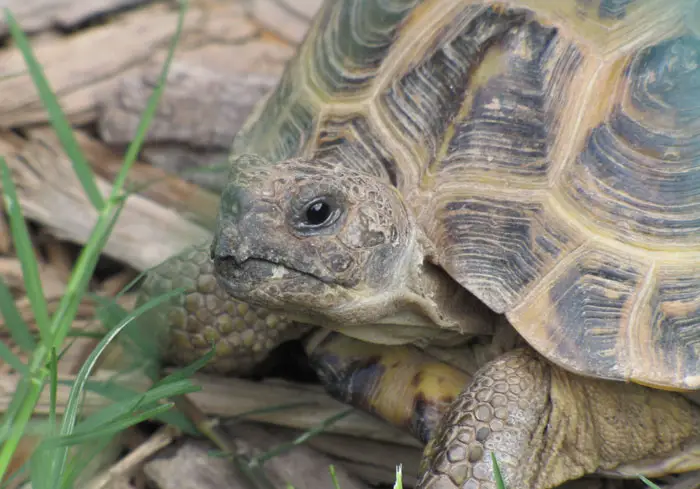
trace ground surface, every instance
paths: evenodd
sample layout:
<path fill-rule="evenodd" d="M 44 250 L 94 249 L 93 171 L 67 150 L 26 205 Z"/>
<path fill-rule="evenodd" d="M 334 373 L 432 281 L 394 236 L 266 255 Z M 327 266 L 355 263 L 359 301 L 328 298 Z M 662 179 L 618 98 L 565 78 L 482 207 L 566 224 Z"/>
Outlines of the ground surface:
<path fill-rule="evenodd" d="M 255 102 L 274 86 L 286 62 L 292 56 L 321 0 L 192 0 L 165 94 L 139 161 L 131 173 L 132 183 L 157 182 L 130 199 L 108 243 L 90 291 L 111 297 L 139 273 L 189 245 L 207 239 L 217 209 L 216 179 L 203 174 L 182 178 L 182 170 L 223 161 L 233 137 Z M 29 34 L 35 52 L 69 119 L 75 124 L 78 141 L 100 179 L 99 184 L 106 194 L 152 89 L 176 25 L 177 6 L 174 1 L 126 0 L 7 0 L 3 2 Z M 79 247 L 86 239 L 96 218 L 50 125 L 18 51 L 9 42 L 6 24 L 0 23 L 0 153 L 11 167 L 26 217 L 31 221 L 36 254 L 41 259 L 41 275 L 47 299 L 55 306 L 63 294 Z M 341 488 L 352 489 L 393 483 L 395 465 L 403 464 L 405 486 L 414 484 L 421 450 L 415 440 L 361 413 L 353 413 L 298 449 L 265 464 L 271 479 L 279 488 L 284 480 L 301 489 L 332 488 L 326 466 L 335 463 Z M 226 461 L 210 456 L 206 442 L 182 436 L 170 428 L 147 426 L 128 430 L 96 464 L 95 471 L 84 487 L 152 487 L 166 489 L 244 487 L 240 476 Z M 246 417 L 250 422 L 228 428 L 237 450 L 249 454 L 271 449 L 347 408 L 329 398 L 318 386 L 273 379 L 256 382 L 199 375 L 194 379 L 204 388 L 191 399 L 206 414 L 225 418 L 291 401 L 310 403 L 304 407 Z M 33 321 L 5 217 L 0 213 L 0 276 L 9 284 L 27 323 Z M 62 377 L 72 377 L 92 344 L 86 340 L 76 341 L 60 362 Z M 17 374 L 0 363 L 0 410 L 7 407 L 17 382 Z M 96 304 L 87 298 L 81 308 L 76 328 L 93 329 Z M 65 405 L 67 390 L 58 389 L 59 407 Z M 131 308 L 135 296 L 128 294 L 119 301 Z M 596 482 L 582 482 L 574 487 L 603 487 Z M 45 415 L 48 408 L 44 398 L 36 415 Z M 100 399 L 88 397 L 86 406 L 100 406 Z M 32 440 L 27 439 L 22 456 L 31 452 Z M 1 340 L 9 341 L 0 324 Z"/>

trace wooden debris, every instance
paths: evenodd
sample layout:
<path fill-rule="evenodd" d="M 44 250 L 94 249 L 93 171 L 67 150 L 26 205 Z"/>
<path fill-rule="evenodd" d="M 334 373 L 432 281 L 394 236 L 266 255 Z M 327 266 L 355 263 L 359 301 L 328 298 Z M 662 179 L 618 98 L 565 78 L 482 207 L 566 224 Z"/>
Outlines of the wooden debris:
<path fill-rule="evenodd" d="M 414 486 L 417 480 L 422 452 L 422 448 L 398 444 L 384 443 L 380 444 L 376 442 L 358 437 L 353 437 L 331 434 L 311 438 L 306 443 L 310 446 L 338 460 L 347 468 L 368 483 L 374 485 L 382 484 L 393 485 L 395 478 L 395 470 L 397 466 L 402 465 L 403 480 L 406 486 Z M 281 430 L 286 429 L 279 426 L 275 429 Z M 298 431 L 290 430 L 298 435 Z"/>
<path fill-rule="evenodd" d="M 62 29 L 73 29 L 79 24 L 98 17 L 102 17 L 118 11 L 152 2 L 154 0 L 34 0 L 30 1 L 22 0 L 5 0 L 2 6 L 9 9 L 25 32 L 32 33 L 58 26 Z M 0 35 L 5 36 L 8 32 L 8 27 L 3 17 L 0 21 Z"/>
<path fill-rule="evenodd" d="M 227 154 L 233 138 L 253 107 L 263 95 L 276 85 L 277 76 L 253 74 L 224 75 L 210 69 L 179 62 L 172 65 L 167 80 L 167 87 L 162 96 L 147 134 L 146 143 L 178 143 L 210 150 L 219 149 Z M 109 144 L 126 145 L 134 138 L 141 116 L 156 85 L 161 68 L 160 64 L 154 64 L 128 77 L 122 78 L 113 92 L 102 100 L 98 122 L 101 139 Z"/>
<path fill-rule="evenodd" d="M 76 124 L 88 123 L 95 120 L 98 102 L 103 94 L 113 92 L 121 79 L 153 63 L 163 62 L 177 22 L 178 11 L 174 2 L 168 5 L 159 3 L 117 16 L 108 23 L 79 31 L 70 36 L 34 39 L 33 49 L 52 87 L 69 119 Z M 200 66 L 224 73 L 254 73 L 279 75 L 294 51 L 291 44 L 269 39 L 263 40 L 261 28 L 249 21 L 241 1 L 191 0 L 179 46 L 177 60 L 193 66 Z M 0 98 L 0 127 L 7 128 L 47 122 L 47 117 L 28 74 L 0 79 L 0 92 L 13 96 Z M 18 49 L 0 50 L 0 75 L 22 72 L 26 69 Z"/>
<path fill-rule="evenodd" d="M 247 3 L 247 10 L 255 22 L 292 44 L 299 44 L 305 36 L 312 18 L 321 5 L 323 0 L 257 0 Z"/>
<path fill-rule="evenodd" d="M 12 170 L 25 216 L 43 225 L 58 238 L 85 244 L 96 221 L 97 213 L 85 195 L 70 162 L 61 150 L 57 139 L 50 129 L 37 129 L 29 133 L 29 138 L 22 147 L 4 151 L 0 139 L 0 155 L 4 156 Z M 210 233 L 208 229 L 185 219 L 175 211 L 139 195 L 132 195 L 127 201 L 120 217 L 104 249 L 105 254 L 132 266 L 138 270 L 145 270 L 162 262 L 163 258 L 177 253 L 186 247 L 209 239 Z M 111 188 L 109 181 L 98 179 L 98 187 L 104 195 L 108 195 Z M 183 196 L 183 205 L 196 204 L 187 199 L 192 196 Z M 210 208 L 207 213 L 212 219 L 215 214 Z"/>
<path fill-rule="evenodd" d="M 240 473 L 235 470 L 233 464 L 226 458 L 211 456 L 212 447 L 203 441 L 188 440 L 179 446 L 167 451 L 159 457 L 145 465 L 144 470 L 151 482 L 161 489 L 219 489 L 223 487 L 234 489 L 245 489 L 249 487 Z M 275 488 L 284 487 L 289 483 L 295 487 L 309 489 L 324 489 L 333 486 L 328 469 L 333 460 L 306 446 L 297 446 L 287 453 L 266 462 L 263 467 L 265 475 Z M 237 455 L 252 457 L 283 443 L 287 443 L 292 439 L 272 429 L 257 425 L 246 423 L 230 428 L 232 444 L 237 448 Z M 336 466 L 336 474 L 340 487 L 344 489 L 366 489 L 365 485 L 349 474 L 341 467 Z"/>
<path fill-rule="evenodd" d="M 0 255 L 9 253 L 12 248 L 12 240 L 10 234 L 9 225 L 5 217 L 4 213 L 0 213 Z"/>
<path fill-rule="evenodd" d="M 137 470 L 141 470 L 145 462 L 161 450 L 169 446 L 179 435 L 179 431 L 173 426 L 166 425 L 162 427 L 147 440 L 142 444 L 134 449 L 130 453 L 86 484 L 84 489 L 110 489 L 121 486 L 131 478 Z"/>
<path fill-rule="evenodd" d="M 209 69 L 182 63 L 173 63 L 167 81 L 167 88 L 162 97 L 146 138 L 142 153 L 144 160 L 190 181 L 219 190 L 226 171 L 225 167 L 231 142 L 253 107 L 277 82 L 277 76 L 250 73 L 233 75 L 224 75 Z M 121 80 L 115 90 L 101 100 L 99 113 L 98 126 L 101 139 L 113 146 L 125 147 L 133 138 L 160 73 L 161 65 L 157 63 Z M 218 171 L 195 171 L 217 164 L 221 167 Z"/>

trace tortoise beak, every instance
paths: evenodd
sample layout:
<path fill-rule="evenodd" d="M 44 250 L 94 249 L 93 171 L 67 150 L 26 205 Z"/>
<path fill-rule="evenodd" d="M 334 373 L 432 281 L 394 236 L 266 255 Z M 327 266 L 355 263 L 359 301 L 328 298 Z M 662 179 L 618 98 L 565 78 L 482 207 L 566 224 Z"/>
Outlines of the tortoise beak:
<path fill-rule="evenodd" d="M 211 249 L 211 257 L 215 264 L 227 261 L 227 267 L 234 266 L 239 268 L 248 260 L 252 258 L 272 258 L 279 250 L 275 230 L 279 229 L 285 220 L 281 210 L 273 203 L 257 197 L 245 189 L 237 186 L 229 185 L 222 193 L 215 234 Z"/>

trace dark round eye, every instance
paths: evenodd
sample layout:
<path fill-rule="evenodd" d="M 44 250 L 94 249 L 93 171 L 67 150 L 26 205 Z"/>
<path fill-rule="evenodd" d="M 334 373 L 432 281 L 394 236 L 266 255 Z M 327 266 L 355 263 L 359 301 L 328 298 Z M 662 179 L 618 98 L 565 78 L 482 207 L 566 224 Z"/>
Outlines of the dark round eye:
<path fill-rule="evenodd" d="M 324 224 L 330 217 L 332 212 L 331 207 L 327 202 L 323 201 L 316 201 L 307 207 L 305 216 L 307 224 L 314 226 L 318 226 Z"/>
<path fill-rule="evenodd" d="M 301 224 L 303 228 L 318 228 L 328 226 L 334 222 L 339 214 L 339 210 L 335 204 L 331 200 L 322 197 L 313 200 L 305 206 L 302 215 L 302 220 Z"/>

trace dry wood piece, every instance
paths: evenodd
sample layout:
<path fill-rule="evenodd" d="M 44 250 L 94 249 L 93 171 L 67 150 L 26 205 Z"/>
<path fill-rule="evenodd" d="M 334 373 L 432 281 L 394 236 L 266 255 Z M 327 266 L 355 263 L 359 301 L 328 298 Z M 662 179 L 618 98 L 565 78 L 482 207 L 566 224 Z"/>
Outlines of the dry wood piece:
<path fill-rule="evenodd" d="M 224 418 L 234 417 L 246 412 L 246 419 L 304 430 L 308 430 L 320 425 L 326 420 L 348 409 L 347 405 L 333 399 L 320 387 L 277 380 L 267 380 L 260 382 L 253 382 L 243 379 L 218 377 L 213 375 L 197 374 L 192 378 L 203 390 L 189 395 L 193 402 L 206 414 Z M 413 447 L 421 447 L 419 442 L 397 428 L 391 426 L 361 411 L 357 410 L 327 427 L 326 432 L 340 434 Z M 272 412 L 255 412 L 275 406 L 288 406 L 291 402 L 304 404 Z"/>
<path fill-rule="evenodd" d="M 20 25 L 28 34 L 55 26 L 65 29 L 74 28 L 79 24 L 93 18 L 106 15 L 132 7 L 153 2 L 152 0 L 18 0 L 6 0 L 2 2 L 2 6 L 9 9 Z M 5 35 L 9 32 L 3 17 L 0 21 L 0 35 Z"/>
<path fill-rule="evenodd" d="M 150 63 L 163 61 L 175 30 L 178 13 L 175 2 L 147 6 L 116 17 L 109 23 L 81 30 L 70 36 L 33 39 L 33 49 L 52 87 L 69 119 L 75 123 L 86 123 L 95 120 L 97 102 L 102 98 L 101 94 L 113 91 L 118 80 L 139 70 Z M 191 65 L 203 66 L 222 73 L 252 73 L 280 75 L 285 63 L 293 53 L 293 46 L 270 36 L 263 36 L 263 31 L 249 20 L 240 0 L 223 1 L 203 0 L 191 0 L 176 58 Z M 9 78 L 0 78 L 0 93 L 13 95 L 0 98 L 0 127 L 10 128 L 35 123 L 45 123 L 48 119 L 28 74 Z M 18 49 L 8 49 L 0 52 L 0 75 L 25 71 L 25 66 Z"/>
<path fill-rule="evenodd" d="M 248 486 L 242 476 L 238 474 L 228 459 L 210 455 L 213 447 L 201 441 L 189 440 L 178 447 L 167 451 L 161 456 L 145 465 L 144 470 L 151 482 L 161 489 L 220 489 L 221 487 L 247 489 Z M 268 461 L 263 465 L 265 475 L 274 487 L 284 487 L 288 482 L 297 488 L 324 489 L 334 486 L 327 467 L 334 461 L 306 446 L 299 446 L 286 453 Z M 236 447 L 238 455 L 252 457 L 268 450 L 279 444 L 290 442 L 291 438 L 270 428 L 247 423 L 230 428 L 232 445 Z M 364 485 L 350 475 L 341 467 L 336 467 L 336 476 L 342 489 L 367 489 Z"/>
<path fill-rule="evenodd" d="M 150 165 L 137 161 L 131 169 L 127 178 L 127 186 L 134 192 L 158 204 L 176 211 L 184 219 L 195 223 L 207 229 L 212 229 L 218 208 L 219 196 Z M 100 141 L 91 138 L 81 131 L 76 131 L 76 138 L 82 150 L 96 174 L 109 181 L 113 180 L 121 169 L 122 163 L 121 157 Z M 56 138 L 49 132 L 30 131 L 33 137 L 39 139 L 45 144 L 57 144 Z"/>
<path fill-rule="evenodd" d="M 305 36 L 313 16 L 322 4 L 322 0 L 257 0 L 246 3 L 247 9 L 253 19 L 260 25 L 282 38 L 294 44 L 299 44 Z"/>
<path fill-rule="evenodd" d="M 178 430 L 172 426 L 167 425 L 162 427 L 153 435 L 142 444 L 134 449 L 130 453 L 108 469 L 104 471 L 97 476 L 86 485 L 86 489 L 109 489 L 117 487 L 124 487 L 124 483 L 133 475 L 136 470 L 141 468 L 145 461 L 162 449 L 170 445 L 179 434 Z"/>
<path fill-rule="evenodd" d="M 222 74 L 209 69 L 184 63 L 173 63 L 167 81 L 167 86 L 149 129 L 142 154 L 146 161 L 195 183 L 217 190 L 221 190 L 222 170 L 225 176 L 227 157 L 232 140 L 254 106 L 277 82 L 277 76 L 248 73 L 232 75 Z M 124 147 L 134 138 L 142 114 L 155 87 L 162 66 L 154 63 L 142 70 L 120 80 L 115 90 L 106 95 L 100 103 L 98 126 L 100 137 L 109 144 Z M 217 171 L 204 168 L 218 165 Z"/>
<path fill-rule="evenodd" d="M 219 148 L 227 152 L 236 133 L 252 108 L 264 94 L 276 84 L 278 77 L 247 73 L 236 76 L 224 75 L 212 70 L 183 63 L 173 63 L 167 81 L 167 87 L 160 101 L 147 135 L 146 143 L 180 143 L 211 150 Z M 133 139 L 141 116 L 155 87 L 161 68 L 161 64 L 152 64 L 137 73 L 121 79 L 115 90 L 103 99 L 98 123 L 101 139 L 110 144 L 126 145 Z"/>
<path fill-rule="evenodd" d="M 73 170 L 71 163 L 60 149 L 60 145 L 50 130 L 42 129 L 30 133 L 30 139 L 20 147 L 4 145 L 0 138 L 0 152 L 7 160 L 18 188 L 18 193 L 25 216 L 43 224 L 57 237 L 78 243 L 85 243 L 97 218 L 97 213 L 88 200 Z M 177 212 L 139 195 L 133 195 L 128 199 L 123 211 L 104 249 L 105 254 L 130 265 L 139 270 L 145 270 L 162 262 L 163 257 L 172 256 L 190 245 L 203 242 L 211 237 L 208 229 L 185 219 Z M 98 186 L 104 195 L 108 195 L 111 185 L 103 179 L 98 179 Z"/>
<path fill-rule="evenodd" d="M 5 254 L 9 252 L 12 248 L 12 241 L 11 237 L 9 233 L 9 225 L 3 213 L 0 213 L 0 254 Z"/>
<path fill-rule="evenodd" d="M 347 468 L 368 483 L 374 485 L 382 484 L 393 485 L 395 478 L 395 470 L 398 465 L 402 466 L 403 481 L 405 486 L 414 486 L 417 480 L 422 452 L 422 448 L 390 443 L 381 443 L 356 437 L 331 434 L 326 434 L 308 439 L 306 444 L 338 460 Z M 276 430 L 286 430 L 288 429 L 277 426 Z M 295 430 L 289 430 L 293 433 L 300 434 Z"/>

